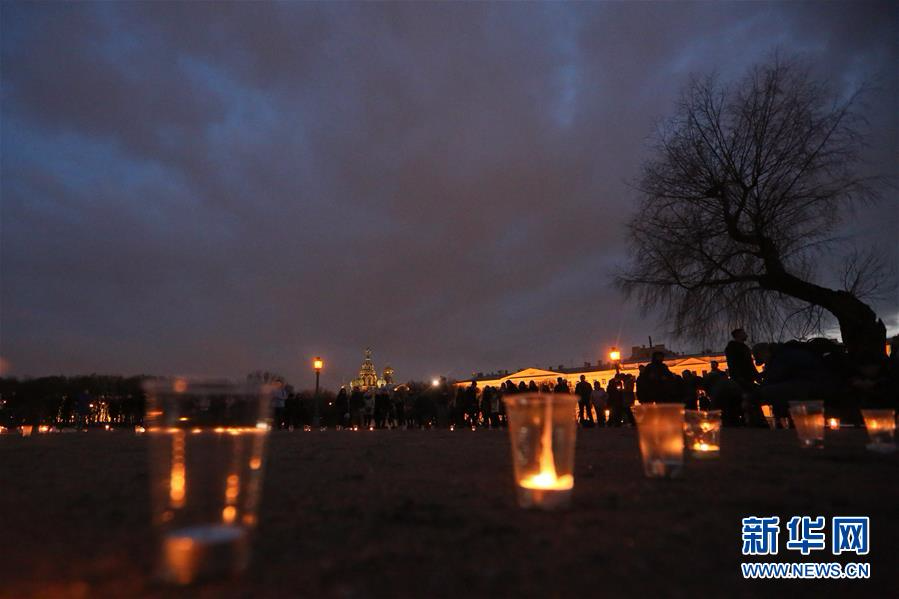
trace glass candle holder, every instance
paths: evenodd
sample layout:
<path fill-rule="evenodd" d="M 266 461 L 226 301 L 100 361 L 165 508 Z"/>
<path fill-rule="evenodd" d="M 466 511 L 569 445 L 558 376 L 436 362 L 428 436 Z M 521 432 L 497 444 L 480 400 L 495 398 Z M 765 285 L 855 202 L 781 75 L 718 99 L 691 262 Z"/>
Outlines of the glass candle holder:
<path fill-rule="evenodd" d="M 764 404 L 760 406 L 763 414 L 770 429 L 776 429 L 776 420 L 774 416 L 772 406 Z"/>
<path fill-rule="evenodd" d="M 720 454 L 720 434 L 722 423 L 722 410 L 707 411 L 697 410 L 685 410 L 684 430 L 686 445 L 694 458 L 717 458 Z"/>
<path fill-rule="evenodd" d="M 840 428 L 840 419 L 835 417 L 827 418 L 827 426 L 830 430 L 834 431 L 838 431 Z"/>
<path fill-rule="evenodd" d="M 789 410 L 795 426 L 800 444 L 803 448 L 823 448 L 824 442 L 825 421 L 823 401 L 797 401 L 789 402 Z"/>
<path fill-rule="evenodd" d="M 869 437 L 870 443 L 866 446 L 869 450 L 881 453 L 890 453 L 896 451 L 896 445 L 894 440 L 896 425 L 896 415 L 894 409 L 862 409 L 862 414 Z"/>
<path fill-rule="evenodd" d="M 684 408 L 679 404 L 643 404 L 632 407 L 637 427 L 640 447 L 645 475 L 651 478 L 674 478 L 680 476 L 683 468 L 684 432 Z"/>
<path fill-rule="evenodd" d="M 533 508 L 549 510 L 568 507 L 574 483 L 573 470 L 577 421 L 573 416 L 578 401 L 576 396 L 565 394 L 538 394 L 509 395 L 503 398 L 506 409 L 511 446 L 513 467 L 519 505 L 523 508 Z"/>
<path fill-rule="evenodd" d="M 147 406 L 145 425 L 150 451 L 151 498 L 155 529 L 159 537 L 158 577 L 164 581 L 182 585 L 241 573 L 248 565 L 251 534 L 256 525 L 267 434 L 270 428 L 270 401 L 268 388 L 227 382 L 176 379 L 151 381 L 146 384 Z"/>

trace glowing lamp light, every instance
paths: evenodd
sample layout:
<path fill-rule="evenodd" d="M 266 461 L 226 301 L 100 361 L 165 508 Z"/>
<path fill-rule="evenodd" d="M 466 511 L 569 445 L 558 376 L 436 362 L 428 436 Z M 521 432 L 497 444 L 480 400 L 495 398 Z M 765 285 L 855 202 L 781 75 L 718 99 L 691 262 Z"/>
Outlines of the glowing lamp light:
<path fill-rule="evenodd" d="M 322 358 L 318 357 L 316 357 L 313 361 L 313 366 L 314 370 L 319 371 L 323 370 L 323 362 Z"/>
<path fill-rule="evenodd" d="M 439 379 L 435 378 L 433 379 L 432 379 L 431 383 L 433 387 L 438 387 L 440 383 Z"/>
<path fill-rule="evenodd" d="M 610 359 L 614 362 L 615 362 L 619 361 L 621 356 L 620 352 L 617 348 L 613 347 L 610 352 L 609 355 Z"/>
<path fill-rule="evenodd" d="M 840 420 L 837 418 L 833 417 L 828 419 L 828 428 L 831 430 L 839 430 L 840 428 Z"/>

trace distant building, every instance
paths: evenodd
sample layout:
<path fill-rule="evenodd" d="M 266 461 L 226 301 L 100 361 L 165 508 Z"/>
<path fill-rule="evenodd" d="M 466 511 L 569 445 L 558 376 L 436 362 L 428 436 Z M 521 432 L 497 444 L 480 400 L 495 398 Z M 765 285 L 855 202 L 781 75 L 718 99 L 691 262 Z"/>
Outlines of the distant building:
<path fill-rule="evenodd" d="M 514 372 L 504 371 L 478 375 L 468 379 L 455 382 L 456 386 L 469 385 L 473 380 L 480 389 L 488 385 L 496 387 L 508 380 L 518 385 L 522 380 L 528 385 L 532 380 L 538 385 L 544 383 L 555 384 L 558 377 L 562 377 L 573 387 L 583 374 L 589 383 L 596 381 L 605 386 L 616 372 L 614 363 L 601 363 L 594 365 L 586 362 L 583 367 L 567 368 L 563 367 L 542 369 L 537 367 L 524 368 Z M 687 369 L 700 376 L 710 370 L 710 362 L 717 361 L 720 369 L 726 371 L 726 357 L 720 352 L 692 355 L 680 355 L 665 349 L 663 345 L 654 345 L 650 348 L 642 347 L 633 347 L 631 357 L 620 362 L 620 372 L 638 376 L 640 365 L 648 363 L 654 351 L 662 351 L 666 353 L 665 363 L 673 373 L 680 375 Z"/>
<path fill-rule="evenodd" d="M 350 388 L 357 387 L 364 391 L 370 388 L 378 388 L 392 383 L 394 375 L 394 371 L 389 365 L 384 369 L 383 376 L 379 376 L 374 366 L 372 358 L 372 349 L 366 348 L 363 361 L 357 378 L 350 382 Z"/>

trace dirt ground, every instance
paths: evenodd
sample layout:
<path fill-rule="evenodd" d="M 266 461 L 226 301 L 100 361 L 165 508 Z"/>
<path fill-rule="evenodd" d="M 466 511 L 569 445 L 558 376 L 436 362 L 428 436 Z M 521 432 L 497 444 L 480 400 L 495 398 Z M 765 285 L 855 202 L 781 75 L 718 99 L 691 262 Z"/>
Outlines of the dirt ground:
<path fill-rule="evenodd" d="M 721 460 L 689 461 L 682 480 L 645 480 L 633 429 L 579 431 L 573 506 L 563 513 L 523 512 L 515 504 L 507 433 L 500 431 L 279 432 L 272 434 L 253 563 L 245 577 L 181 590 L 156 586 L 149 576 L 154 555 L 149 522 L 146 437 L 127 432 L 0 437 L 0 597 L 285 597 L 290 596 L 359 597 L 527 596 L 544 597 L 606 596 L 685 597 L 755 596 L 773 592 L 805 596 L 824 592 L 876 597 L 895 596 L 899 548 L 899 457 L 866 453 L 862 430 L 829 431 L 824 451 L 800 450 L 793 431 L 724 430 Z M 865 581 L 744 581 L 740 574 L 741 518 L 750 515 L 780 515 L 782 523 L 794 515 L 871 516 L 871 552 L 864 557 L 831 556 L 829 549 L 806 558 L 785 549 L 786 531 L 782 526 L 780 554 L 770 561 L 870 561 L 872 578 Z"/>

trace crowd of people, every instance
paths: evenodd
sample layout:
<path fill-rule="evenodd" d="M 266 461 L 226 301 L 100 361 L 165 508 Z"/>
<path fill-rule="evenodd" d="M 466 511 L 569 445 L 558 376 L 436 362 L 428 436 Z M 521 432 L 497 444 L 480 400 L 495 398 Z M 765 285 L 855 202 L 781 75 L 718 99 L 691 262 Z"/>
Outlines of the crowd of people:
<path fill-rule="evenodd" d="M 847 423 L 860 423 L 859 407 L 899 407 L 899 352 L 865 357 L 848 356 L 840 345 L 825 339 L 749 345 L 745 330 L 735 329 L 725 351 L 726 370 L 713 360 L 707 373 L 671 372 L 661 351 L 653 354 L 649 363 L 640 366 L 637 375 L 620 371 L 604 385 L 583 375 L 572 388 L 565 378 L 537 381 L 505 381 L 498 385 L 479 386 L 477 381 L 453 386 L 444 376 L 433 384 L 415 383 L 366 388 L 341 388 L 338 393 L 296 392 L 281 380 L 273 401 L 275 428 L 292 430 L 316 427 L 351 429 L 419 428 L 501 428 L 506 426 L 505 397 L 523 393 L 572 393 L 578 397 L 577 410 L 571 415 L 584 427 L 617 427 L 634 424 L 631 408 L 635 403 L 682 403 L 686 409 L 720 409 L 725 426 L 768 426 L 761 406 L 770 406 L 776 422 L 789 422 L 789 400 L 824 399 L 827 410 Z M 91 377 L 51 377 L 21 381 L 0 378 L 0 426 L 9 427 L 27 423 L 79 428 L 107 425 L 129 427 L 141 424 L 145 403 L 141 382 L 147 377 Z M 891 339 L 894 350 L 898 339 Z"/>

